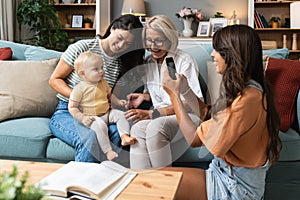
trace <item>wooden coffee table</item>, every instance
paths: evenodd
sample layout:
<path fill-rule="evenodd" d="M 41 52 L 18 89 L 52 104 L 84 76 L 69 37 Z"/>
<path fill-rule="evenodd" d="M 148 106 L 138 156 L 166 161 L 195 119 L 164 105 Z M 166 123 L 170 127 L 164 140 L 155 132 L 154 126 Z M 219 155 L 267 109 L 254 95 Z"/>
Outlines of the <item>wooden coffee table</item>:
<path fill-rule="evenodd" d="M 189 195 L 190 185 L 181 185 L 181 178 L 183 173 L 183 179 L 187 179 L 183 182 L 189 181 L 189 177 L 184 176 L 185 170 L 197 170 L 199 169 L 185 168 L 165 168 L 154 170 L 144 170 L 138 171 L 138 174 L 133 180 L 121 193 L 116 199 L 123 200 L 132 200 L 141 199 L 145 200 L 156 199 L 183 199 L 178 197 Z M 39 182 L 43 178 L 50 174 L 59 168 L 63 166 L 63 164 L 52 163 L 36 162 L 27 161 L 5 160 L 0 160 L 0 171 L 11 171 L 14 164 L 18 165 L 18 171 L 21 176 L 25 171 L 29 171 L 29 178 L 28 182 L 32 184 Z M 178 188 L 179 184 L 179 190 L 181 194 L 177 194 Z M 193 187 L 197 187 L 196 183 Z"/>

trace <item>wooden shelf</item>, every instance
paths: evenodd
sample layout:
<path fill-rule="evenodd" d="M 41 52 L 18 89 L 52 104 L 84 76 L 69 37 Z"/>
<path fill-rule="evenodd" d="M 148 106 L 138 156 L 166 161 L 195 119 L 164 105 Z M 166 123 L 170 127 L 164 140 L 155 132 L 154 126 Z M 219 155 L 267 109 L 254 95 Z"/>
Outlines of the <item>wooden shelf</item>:
<path fill-rule="evenodd" d="M 77 7 L 80 6 L 78 7 L 83 6 L 96 6 L 96 3 L 88 3 L 74 4 L 69 4 L 57 3 L 59 4 L 54 4 L 54 6 L 75 6 Z"/>
<path fill-rule="evenodd" d="M 255 28 L 255 30 L 260 31 L 300 31 L 300 28 L 295 29 L 293 28 L 294 29 L 288 28 Z"/>
<path fill-rule="evenodd" d="M 294 1 L 265 1 L 261 2 L 255 1 L 254 4 L 269 4 L 267 5 L 274 4 L 289 4 L 293 2 L 296 2 Z"/>
<path fill-rule="evenodd" d="M 258 33 L 262 41 L 275 41 L 277 45 L 277 48 L 282 48 L 283 44 L 283 35 L 286 35 L 287 39 L 287 49 L 291 49 L 292 43 L 292 36 L 295 32 L 298 36 L 297 41 L 297 45 L 299 49 L 300 47 L 300 28 L 285 28 L 287 20 L 285 19 L 290 17 L 290 4 L 294 2 L 300 2 L 300 1 L 264 1 L 262 2 L 254 1 L 253 9 L 257 11 L 260 14 L 264 16 L 268 23 L 273 16 L 277 16 L 281 18 L 280 24 L 280 28 L 255 28 L 255 29 Z M 299 59 L 300 57 L 300 50 L 293 50 L 289 50 L 290 53 L 289 58 L 292 59 Z M 249 2 L 253 3 L 253 1 Z"/>
<path fill-rule="evenodd" d="M 63 28 L 63 30 L 68 31 L 94 31 L 97 29 L 93 28 Z"/>
<path fill-rule="evenodd" d="M 300 50 L 289 50 L 290 53 L 300 53 Z"/>

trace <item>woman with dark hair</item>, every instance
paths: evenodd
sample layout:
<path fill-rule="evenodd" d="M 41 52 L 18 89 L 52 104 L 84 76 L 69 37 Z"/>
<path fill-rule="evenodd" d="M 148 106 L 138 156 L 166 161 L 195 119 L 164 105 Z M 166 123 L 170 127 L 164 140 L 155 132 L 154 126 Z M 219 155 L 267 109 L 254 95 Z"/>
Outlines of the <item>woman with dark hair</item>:
<path fill-rule="evenodd" d="M 95 132 L 76 121 L 70 114 L 68 110 L 68 103 L 72 88 L 81 81 L 74 69 L 74 62 L 79 55 L 83 52 L 88 51 L 101 55 L 103 62 L 103 66 L 105 74 L 104 78 L 112 89 L 115 86 L 117 81 L 124 72 L 130 68 L 143 62 L 144 49 L 142 47 L 141 37 L 142 25 L 139 19 L 133 15 L 127 14 L 129 15 L 123 15 L 113 21 L 108 28 L 105 34 L 92 39 L 81 40 L 69 46 L 67 50 L 63 53 L 59 62 L 49 81 L 51 87 L 58 92 L 58 104 L 56 110 L 51 119 L 50 128 L 53 134 L 58 138 L 75 148 L 75 161 L 88 162 L 98 162 L 105 158 L 101 153 Z M 110 125 L 109 127 L 111 139 L 114 144 L 120 147 L 120 139 L 115 125 Z M 131 66 L 127 66 L 129 57 L 129 55 L 132 62 Z"/>
<path fill-rule="evenodd" d="M 201 197 L 198 199 L 231 199 L 235 200 L 244 199 L 263 199 L 265 184 L 266 173 L 270 165 L 278 160 L 281 147 L 281 142 L 279 136 L 279 118 L 275 108 L 272 91 L 270 86 L 264 77 L 261 40 L 255 30 L 248 26 L 244 25 L 232 25 L 219 30 L 213 35 L 213 51 L 211 55 L 216 64 L 216 71 L 222 75 L 222 83 L 220 89 L 219 97 L 214 105 L 210 108 L 194 95 L 192 90 L 190 89 L 184 76 L 180 74 L 176 74 L 178 80 L 172 80 L 165 71 L 164 77 L 164 88 L 170 96 L 181 129 L 188 143 L 193 147 L 199 146 L 204 144 L 214 156 L 209 168 L 201 173 L 201 179 L 198 184 L 201 191 Z M 206 120 L 199 125 L 199 127 L 195 126 L 185 111 L 182 103 L 179 97 L 180 93 L 184 94 L 185 99 L 188 103 L 193 111 L 197 113 L 201 118 Z"/>

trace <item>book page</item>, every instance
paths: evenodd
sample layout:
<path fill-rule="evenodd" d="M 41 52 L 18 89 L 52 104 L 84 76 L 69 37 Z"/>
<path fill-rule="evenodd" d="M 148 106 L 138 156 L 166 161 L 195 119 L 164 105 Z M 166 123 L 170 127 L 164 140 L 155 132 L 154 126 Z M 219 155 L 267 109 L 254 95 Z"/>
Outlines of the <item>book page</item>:
<path fill-rule="evenodd" d="M 62 167 L 39 182 L 40 187 L 48 193 L 58 195 L 67 196 L 67 190 L 73 190 L 77 192 L 83 191 L 83 193 L 88 194 L 93 197 L 97 196 L 106 189 L 114 183 L 121 179 L 121 178 L 130 170 L 112 161 L 105 161 L 99 164 L 97 163 L 92 163 L 76 162 L 72 161 Z M 135 173 L 131 180 L 133 179 L 136 174 Z"/>

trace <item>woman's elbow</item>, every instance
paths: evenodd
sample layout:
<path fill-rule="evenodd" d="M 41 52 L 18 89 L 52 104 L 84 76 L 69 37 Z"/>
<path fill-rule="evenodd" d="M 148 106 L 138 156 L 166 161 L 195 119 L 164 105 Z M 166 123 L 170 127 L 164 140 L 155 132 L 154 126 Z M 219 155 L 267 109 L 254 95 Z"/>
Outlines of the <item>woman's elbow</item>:
<path fill-rule="evenodd" d="M 202 142 L 198 136 L 196 135 L 194 139 L 190 144 L 191 147 L 193 148 L 202 146 Z"/>

